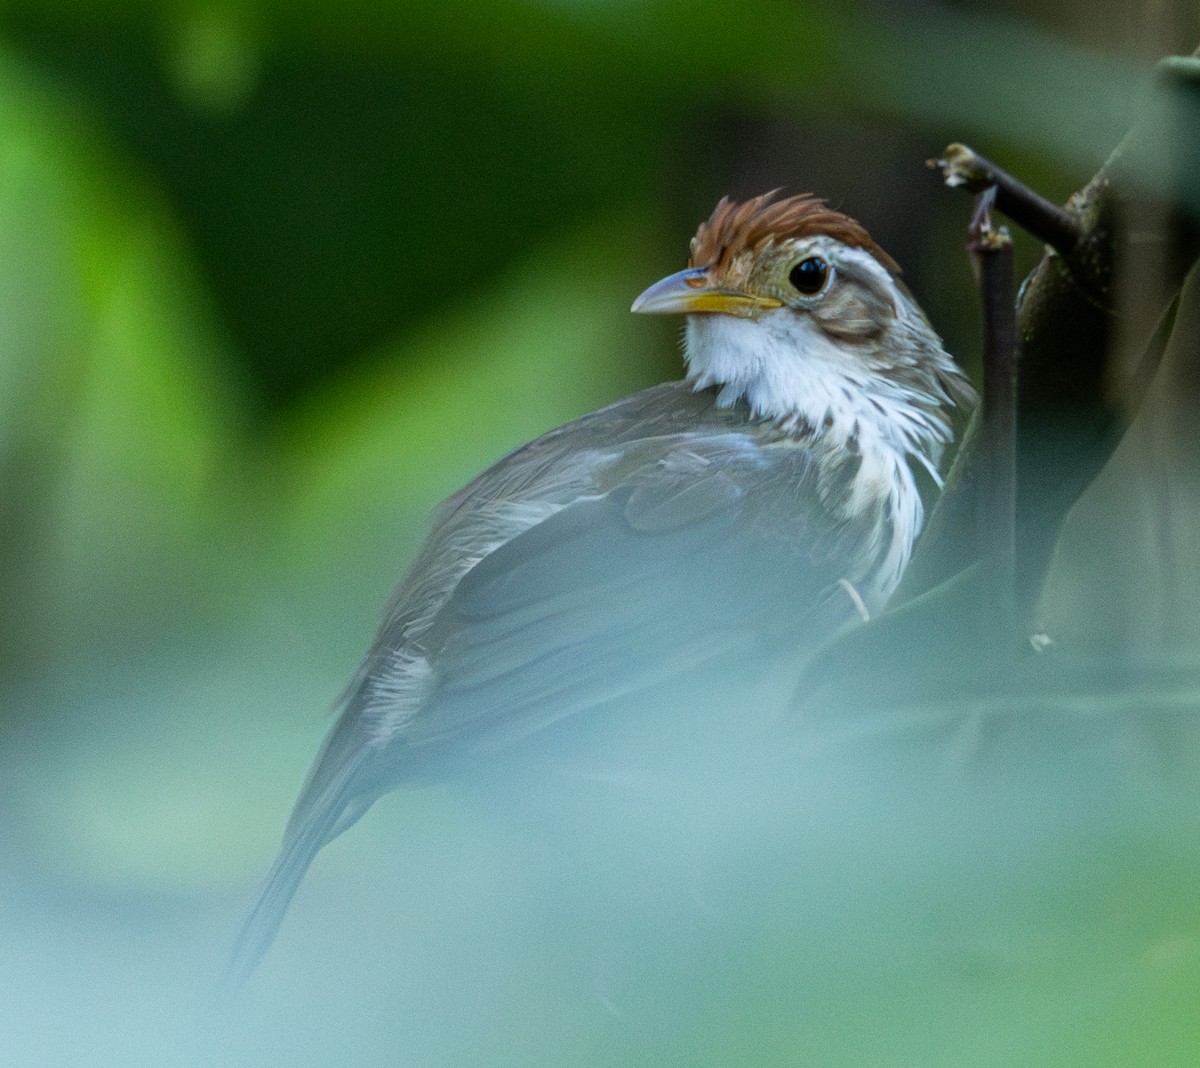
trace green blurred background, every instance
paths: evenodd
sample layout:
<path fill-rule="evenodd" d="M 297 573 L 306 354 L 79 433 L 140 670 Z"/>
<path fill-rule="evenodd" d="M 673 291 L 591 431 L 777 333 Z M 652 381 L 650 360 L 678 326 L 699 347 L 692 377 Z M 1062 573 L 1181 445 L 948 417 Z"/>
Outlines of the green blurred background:
<path fill-rule="evenodd" d="M 405 1024 L 381 1018 L 440 956 L 427 946 L 400 975 L 362 929 L 300 924 L 276 967 L 296 985 L 265 983 L 213 1054 L 185 1024 L 271 854 L 333 704 L 436 502 L 508 448 L 607 401 L 679 373 L 676 324 L 631 320 L 627 306 L 644 285 L 685 263 L 687 238 L 721 194 L 814 190 L 863 221 L 904 266 L 908 282 L 955 353 L 976 364 L 976 299 L 962 246 L 969 201 L 944 190 L 923 163 L 950 140 L 967 140 L 1058 200 L 1089 178 L 1132 119 L 1153 58 L 1200 43 L 1196 8 L 1173 2 L 833 3 L 687 0 L 299 0 L 6 0 L 0 7 L 0 741 L 0 1059 L 9 1064 L 406 1063 Z M 1167 596 L 1176 621 L 1196 619 L 1194 451 L 1194 406 L 1166 387 L 1148 437 L 1154 459 L 1134 448 L 1059 575 L 1058 630 L 1087 635 L 1099 626 L 1088 573 L 1124 544 L 1134 559 L 1113 582 L 1141 591 L 1105 640 L 1156 642 Z M 355 895 L 351 873 L 407 851 L 453 873 L 439 829 L 471 825 L 450 797 L 412 797 L 335 848 L 313 879 L 321 902 L 353 902 L 379 924 L 387 893 Z M 802 1063 L 1197 1063 L 1194 1034 L 1141 1059 L 1133 1036 L 1110 1062 L 1087 1034 L 1005 1060 L 1006 1027 L 993 1020 L 988 1056 L 965 1054 L 980 1029 L 949 1030 L 907 1060 L 876 1034 L 867 1056 L 852 1035 Z M 652 1059 L 583 1026 L 556 1023 L 471 1031 L 478 1046 L 430 1043 L 411 1063 L 645 1063 Z M 719 1035 L 677 1063 L 793 1063 L 785 1036 L 756 1051 L 762 1020 L 733 1010 Z M 325 988 L 310 962 L 344 944 L 369 957 L 375 1004 Z M 535 973 L 546 963 L 514 934 L 510 969 Z M 518 982 L 490 1008 L 538 995 Z M 414 823 L 431 830 L 420 849 L 406 837 Z M 481 831 L 478 855 L 504 852 Z M 1179 623 L 1185 652 L 1198 626 Z M 1162 521 L 1163 494 L 1182 502 Z"/>

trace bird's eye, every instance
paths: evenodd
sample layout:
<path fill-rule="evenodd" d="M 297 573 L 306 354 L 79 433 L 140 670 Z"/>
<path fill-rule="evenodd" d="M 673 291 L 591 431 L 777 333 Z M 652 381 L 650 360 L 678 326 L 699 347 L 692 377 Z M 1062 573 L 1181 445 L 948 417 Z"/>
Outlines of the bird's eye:
<path fill-rule="evenodd" d="M 809 257 L 797 263 L 791 270 L 789 274 L 789 280 L 796 290 L 805 295 L 814 295 L 820 292 L 825 286 L 829 278 L 830 272 L 829 265 L 822 259 L 818 257 Z"/>

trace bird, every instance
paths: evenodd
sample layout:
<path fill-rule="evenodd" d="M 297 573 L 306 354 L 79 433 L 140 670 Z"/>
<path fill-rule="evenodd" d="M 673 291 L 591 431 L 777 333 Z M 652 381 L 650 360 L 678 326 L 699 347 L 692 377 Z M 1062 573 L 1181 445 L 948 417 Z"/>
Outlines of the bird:
<path fill-rule="evenodd" d="M 753 707 L 781 704 L 805 657 L 840 630 L 878 614 L 900 581 L 923 521 L 922 484 L 940 486 L 939 470 L 961 413 L 970 411 L 976 395 L 902 280 L 899 267 L 860 223 L 810 193 L 784 196 L 778 190 L 740 202 L 724 197 L 691 239 L 688 266 L 650 286 L 632 303 L 632 313 L 684 316 L 684 379 L 649 388 L 559 427 L 506 455 L 442 504 L 423 547 L 388 603 L 377 636 L 343 694 L 339 713 L 299 794 L 280 850 L 239 933 L 225 978 L 239 986 L 268 951 L 299 883 L 320 849 L 355 823 L 379 796 L 399 788 L 453 778 L 459 768 L 488 765 L 501 775 L 525 753 L 549 759 L 582 737 L 602 748 L 612 735 L 630 730 L 640 758 L 651 763 L 680 748 L 691 723 L 716 738 L 735 731 Z M 669 705 L 669 725 L 648 743 L 637 727 L 660 714 Z"/>

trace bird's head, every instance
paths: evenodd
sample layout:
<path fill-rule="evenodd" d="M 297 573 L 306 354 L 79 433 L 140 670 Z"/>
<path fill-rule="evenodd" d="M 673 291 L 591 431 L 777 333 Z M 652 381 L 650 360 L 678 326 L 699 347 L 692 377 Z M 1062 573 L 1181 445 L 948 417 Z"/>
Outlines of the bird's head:
<path fill-rule="evenodd" d="M 739 204 L 725 197 L 691 240 L 689 266 L 648 288 L 632 305 L 635 313 L 687 315 L 685 354 L 689 378 L 697 389 L 715 387 L 723 406 L 744 400 L 758 417 L 782 421 L 842 442 L 875 436 L 901 450 L 932 458 L 950 435 L 949 406 L 973 398 L 971 389 L 899 278 L 899 267 L 859 223 L 808 194 L 780 199 L 770 193 Z"/>

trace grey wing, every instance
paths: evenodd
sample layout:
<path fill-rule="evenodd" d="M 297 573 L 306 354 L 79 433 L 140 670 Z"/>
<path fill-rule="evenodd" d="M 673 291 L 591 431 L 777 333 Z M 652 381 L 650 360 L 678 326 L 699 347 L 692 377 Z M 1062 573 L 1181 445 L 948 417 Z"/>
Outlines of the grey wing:
<path fill-rule="evenodd" d="M 730 665 L 762 664 L 776 651 L 795 660 L 854 614 L 854 602 L 836 589 L 856 552 L 843 525 L 820 502 L 810 450 L 785 441 L 764 442 L 745 430 L 719 426 L 653 440 L 653 447 L 628 450 L 618 482 L 575 500 L 498 547 L 462 576 L 419 641 L 431 676 L 421 707 L 381 723 L 380 742 L 392 754 L 390 771 L 400 780 L 419 775 L 422 764 L 496 751 L 567 720 L 590 716 L 605 719 L 614 708 L 651 712 L 652 692 L 666 680 L 680 680 L 675 701 L 697 701 Z"/>
<path fill-rule="evenodd" d="M 290 821 L 283 848 L 240 937 L 229 976 L 244 978 L 269 945 L 288 902 L 318 848 L 354 822 L 376 797 L 401 782 L 419 780 L 455 760 L 504 747 L 565 721 L 585 720 L 617 704 L 637 709 L 639 697 L 670 678 L 701 679 L 705 668 L 782 633 L 798 650 L 853 613 L 849 598 L 816 622 L 855 550 L 837 520 L 822 505 L 809 450 L 677 386 L 654 389 L 561 429 L 511 455 L 446 503 L 427 545 L 393 600 L 380 635 L 350 689 L 343 712 L 318 757 Z"/>

